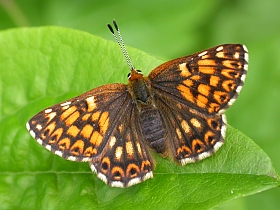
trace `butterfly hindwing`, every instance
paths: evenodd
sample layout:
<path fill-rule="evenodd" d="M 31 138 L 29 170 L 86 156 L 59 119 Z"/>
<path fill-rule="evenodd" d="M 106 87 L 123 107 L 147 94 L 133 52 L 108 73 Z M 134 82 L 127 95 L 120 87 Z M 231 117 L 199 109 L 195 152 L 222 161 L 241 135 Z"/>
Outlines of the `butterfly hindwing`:
<path fill-rule="evenodd" d="M 183 165 L 201 160 L 212 155 L 214 153 L 221 147 L 224 141 L 226 129 L 226 118 L 224 114 L 211 116 L 211 117 L 201 114 L 195 110 L 181 103 L 176 102 L 172 99 L 162 98 L 157 98 L 155 95 L 155 101 L 161 116 L 163 123 L 164 121 L 167 139 L 173 139 L 167 141 L 170 157 L 177 161 Z"/>
<path fill-rule="evenodd" d="M 98 177 L 111 186 L 120 187 L 127 187 L 141 182 L 149 178 L 153 177 L 152 168 L 153 170 L 153 163 L 151 157 L 150 157 L 148 148 L 144 141 L 142 133 L 138 124 L 134 122 L 139 122 L 139 114 L 135 104 L 130 104 L 127 108 L 124 113 L 119 113 L 121 117 L 111 134 L 109 144 L 106 149 L 102 154 L 101 159 L 93 158 L 91 159 L 90 164 L 93 171 L 96 171 Z"/>

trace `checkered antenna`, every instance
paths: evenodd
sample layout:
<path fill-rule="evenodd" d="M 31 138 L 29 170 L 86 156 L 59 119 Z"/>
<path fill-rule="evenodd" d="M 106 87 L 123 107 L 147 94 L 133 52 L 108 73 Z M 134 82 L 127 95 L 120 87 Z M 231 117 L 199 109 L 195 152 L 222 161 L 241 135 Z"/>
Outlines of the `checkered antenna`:
<path fill-rule="evenodd" d="M 130 68 L 130 70 L 134 69 L 134 67 L 129 56 L 123 40 L 121 35 L 120 30 L 116 22 L 116 20 L 113 20 L 113 23 L 115 28 L 117 32 L 117 36 L 115 33 L 113 27 L 109 24 L 107 24 L 108 27 L 112 34 L 116 40 L 116 41 L 120 47 L 125 57 L 127 63 Z"/>

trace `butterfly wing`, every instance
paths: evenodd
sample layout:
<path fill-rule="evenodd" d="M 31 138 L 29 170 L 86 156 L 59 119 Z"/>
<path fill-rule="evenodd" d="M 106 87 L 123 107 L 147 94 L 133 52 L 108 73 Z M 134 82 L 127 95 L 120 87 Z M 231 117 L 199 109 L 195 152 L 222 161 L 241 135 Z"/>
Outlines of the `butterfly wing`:
<path fill-rule="evenodd" d="M 226 130 L 226 119 L 224 114 L 211 116 L 207 116 L 198 112 L 198 111 L 187 106 L 181 103 L 179 103 L 169 98 L 155 96 L 155 101 L 162 119 L 164 123 L 165 127 L 167 142 L 167 146 L 170 156 L 183 165 L 201 160 L 212 155 L 214 153 L 221 147 L 224 141 Z"/>
<path fill-rule="evenodd" d="M 152 177 L 152 161 L 143 144 L 140 140 L 143 139 L 138 127 L 133 125 L 135 116 L 135 107 L 125 85 L 121 84 L 103 85 L 79 96 L 48 108 L 40 112 L 29 120 L 26 126 L 33 138 L 47 149 L 56 154 L 66 159 L 74 161 L 90 161 L 91 169 L 98 174 L 101 179 L 107 183 L 114 186 L 124 187 L 132 185 Z"/>
<path fill-rule="evenodd" d="M 166 130 L 170 155 L 183 165 L 192 162 L 200 160 L 209 156 L 220 148 L 224 141 L 226 129 L 226 119 L 223 113 L 235 100 L 243 86 L 247 71 L 248 63 L 248 54 L 245 45 L 228 44 L 218 46 L 192 55 L 176 59 L 163 64 L 152 71 L 149 75 L 156 105 L 164 122 Z"/>
<path fill-rule="evenodd" d="M 116 124 L 118 120 L 118 112 L 128 99 L 125 90 L 125 86 L 120 84 L 113 84 L 99 87 L 74 98 L 48 108 L 40 112 L 29 120 L 27 124 L 27 127 L 32 136 L 37 140 L 37 142 L 52 152 L 66 159 L 77 161 L 88 161 L 93 156 L 100 154 L 100 151 L 104 150 L 109 140 L 109 136 L 112 132 L 112 128 L 110 125 Z"/>
<path fill-rule="evenodd" d="M 135 184 L 139 183 L 145 180 L 153 177 L 152 169 L 154 165 L 148 151 L 147 145 L 143 142 L 144 138 L 140 129 L 139 120 L 139 114 L 135 104 L 130 104 L 132 105 L 127 106 L 125 112 L 120 119 L 118 125 L 114 129 L 111 136 L 108 148 L 102 156 L 101 161 L 93 157 L 90 162 L 91 169 L 97 173 L 98 177 L 104 181 L 107 184 L 114 187 L 128 187 Z"/>
<path fill-rule="evenodd" d="M 152 71 L 149 76 L 153 90 L 159 93 L 163 93 L 175 99 L 179 102 L 199 111 L 207 115 L 212 115 L 218 113 L 222 113 L 234 102 L 240 91 L 244 83 L 248 66 L 248 54 L 247 49 L 244 45 L 234 44 L 227 44 L 214 47 L 201 52 L 196 53 L 192 55 L 180 58 L 164 63 Z"/>

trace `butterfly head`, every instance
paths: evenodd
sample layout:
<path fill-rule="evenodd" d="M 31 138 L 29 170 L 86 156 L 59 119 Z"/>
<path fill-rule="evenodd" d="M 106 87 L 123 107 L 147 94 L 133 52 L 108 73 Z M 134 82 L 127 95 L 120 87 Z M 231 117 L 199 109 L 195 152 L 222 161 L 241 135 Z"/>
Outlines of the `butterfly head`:
<path fill-rule="evenodd" d="M 139 70 L 132 69 L 130 73 L 129 73 L 127 77 L 129 81 L 133 81 L 139 79 L 143 77 L 143 73 Z"/>

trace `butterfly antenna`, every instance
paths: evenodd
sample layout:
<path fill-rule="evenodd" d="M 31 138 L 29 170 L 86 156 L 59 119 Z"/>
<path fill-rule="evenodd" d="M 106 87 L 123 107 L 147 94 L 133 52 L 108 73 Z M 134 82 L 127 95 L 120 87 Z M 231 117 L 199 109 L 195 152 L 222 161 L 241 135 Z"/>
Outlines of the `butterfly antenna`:
<path fill-rule="evenodd" d="M 134 67 L 129 56 L 123 40 L 121 35 L 120 30 L 116 22 L 116 20 L 113 20 L 113 23 L 115 28 L 117 32 L 117 36 L 115 33 L 113 27 L 109 24 L 107 24 L 108 27 L 114 37 L 116 41 L 120 47 L 122 51 L 122 52 L 124 55 L 127 63 L 130 68 L 130 70 L 134 69 Z"/>

